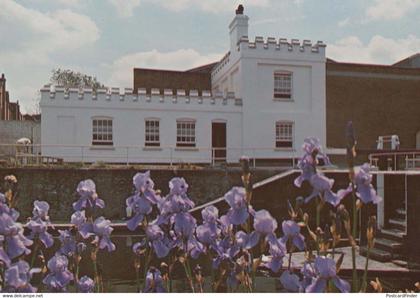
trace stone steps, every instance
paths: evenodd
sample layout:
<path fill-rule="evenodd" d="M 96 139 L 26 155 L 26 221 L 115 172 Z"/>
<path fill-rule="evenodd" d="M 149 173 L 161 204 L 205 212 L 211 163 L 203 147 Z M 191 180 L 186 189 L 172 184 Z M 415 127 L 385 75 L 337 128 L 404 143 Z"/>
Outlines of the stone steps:
<path fill-rule="evenodd" d="M 392 229 L 393 228 L 403 231 L 404 233 L 406 229 L 406 223 L 405 219 L 393 218 L 394 219 L 389 219 L 389 225 Z"/>
<path fill-rule="evenodd" d="M 392 255 L 390 252 L 384 251 L 375 247 L 371 249 L 369 253 L 369 258 L 377 261 L 384 262 L 390 262 L 392 259 Z M 359 254 L 366 257 L 367 255 L 367 247 L 360 247 Z"/>
<path fill-rule="evenodd" d="M 384 238 L 377 238 L 376 240 L 375 238 L 375 243 L 374 247 L 391 253 L 394 257 L 397 254 L 401 253 L 403 250 L 403 245 L 401 242 L 397 242 L 397 241 Z"/>

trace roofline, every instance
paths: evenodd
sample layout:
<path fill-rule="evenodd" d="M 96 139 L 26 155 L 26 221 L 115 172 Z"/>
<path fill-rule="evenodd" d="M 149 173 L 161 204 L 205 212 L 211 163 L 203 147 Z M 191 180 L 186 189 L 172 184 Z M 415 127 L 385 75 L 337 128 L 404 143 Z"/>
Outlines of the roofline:
<path fill-rule="evenodd" d="M 135 67 L 134 66 L 133 71 L 138 70 L 154 71 L 159 72 L 163 72 L 182 73 L 191 73 L 195 70 L 209 66 L 213 64 L 217 64 L 219 62 L 214 62 L 195 67 L 190 69 L 184 70 L 173 70 L 165 69 L 153 68 L 149 68 Z"/>
<path fill-rule="evenodd" d="M 380 64 L 362 63 L 342 62 L 337 61 L 331 62 L 327 61 L 327 64 L 337 65 L 352 66 L 367 67 L 371 67 L 386 68 L 400 70 L 419 70 L 416 68 L 411 68 L 396 66 L 394 64 L 390 65 Z"/>
<path fill-rule="evenodd" d="M 391 65 L 396 65 L 403 62 L 416 57 L 419 56 L 420 56 L 420 53 L 416 53 L 412 55 L 396 62 L 393 64 Z"/>
<path fill-rule="evenodd" d="M 214 66 L 220 62 L 218 61 L 214 61 L 216 62 L 213 62 L 203 65 L 192 68 L 185 71 L 186 72 L 193 72 L 197 70 L 201 70 L 199 69 L 204 68 L 211 66 L 212 65 Z"/>

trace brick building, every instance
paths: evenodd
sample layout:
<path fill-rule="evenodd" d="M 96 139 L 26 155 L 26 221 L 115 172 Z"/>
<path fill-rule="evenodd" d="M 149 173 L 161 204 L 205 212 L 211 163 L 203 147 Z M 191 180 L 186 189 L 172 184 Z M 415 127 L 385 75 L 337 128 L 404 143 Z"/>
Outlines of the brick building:
<path fill-rule="evenodd" d="M 41 90 L 42 128 L 42 144 L 71 145 L 68 149 L 57 146 L 42 148 L 45 155 L 61 157 L 67 156 L 68 160 L 77 161 L 82 158 L 86 161 L 105 160 L 115 162 L 140 162 L 167 163 L 172 161 L 197 163 L 236 162 L 241 155 L 250 155 L 254 160 L 271 161 L 275 159 L 292 160 L 299 156 L 304 138 L 316 135 L 329 154 L 343 155 L 345 144 L 344 134 L 347 121 L 353 121 L 356 130 L 359 150 L 374 151 L 377 147 L 378 136 L 399 135 L 400 149 L 413 149 L 420 146 L 420 55 L 413 55 L 392 65 L 374 65 L 337 62 L 327 58 L 326 45 L 321 41 L 313 43 L 309 40 L 290 39 L 257 36 L 253 39 L 248 38 L 248 18 L 240 7 L 229 25 L 230 47 L 220 61 L 185 71 L 134 68 L 133 88 L 66 89 L 62 86 L 45 86 Z M 70 147 L 75 144 L 80 145 L 83 149 Z"/>
<path fill-rule="evenodd" d="M 6 79 L 3 73 L 0 78 L 0 120 L 22 120 L 22 116 L 20 112 L 20 109 L 19 102 L 10 102 L 9 97 L 9 93 L 6 89 Z"/>
<path fill-rule="evenodd" d="M 218 63 L 212 63 L 210 64 L 184 71 L 159 70 L 155 69 L 134 68 L 134 80 L 133 84 L 135 93 L 140 88 L 146 88 L 147 93 L 150 94 L 152 88 L 159 88 L 162 95 L 165 89 L 172 89 L 174 93 L 178 89 L 183 89 L 188 96 L 190 90 L 197 90 L 200 96 L 201 96 L 203 90 L 211 90 L 211 69 Z"/>
<path fill-rule="evenodd" d="M 420 149 L 420 55 L 402 60 L 404 65 L 400 62 L 393 65 L 376 65 L 345 63 L 339 63 L 328 59 L 326 65 L 326 83 L 327 147 L 341 147 L 344 142 L 344 132 L 347 121 L 352 119 L 358 136 L 358 148 L 368 149 L 376 149 L 376 141 L 379 136 L 397 134 L 401 144 L 401 149 Z"/>

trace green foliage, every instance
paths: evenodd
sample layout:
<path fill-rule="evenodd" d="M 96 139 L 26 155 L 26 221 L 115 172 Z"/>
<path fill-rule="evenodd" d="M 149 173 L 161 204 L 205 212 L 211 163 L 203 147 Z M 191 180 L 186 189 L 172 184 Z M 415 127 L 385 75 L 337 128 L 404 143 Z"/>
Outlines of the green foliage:
<path fill-rule="evenodd" d="M 50 80 L 52 84 L 62 86 L 65 88 L 91 88 L 95 90 L 99 88 L 103 88 L 105 86 L 97 80 L 96 77 L 91 76 L 78 72 L 68 69 L 62 69 L 58 68 L 52 70 L 52 74 Z"/>

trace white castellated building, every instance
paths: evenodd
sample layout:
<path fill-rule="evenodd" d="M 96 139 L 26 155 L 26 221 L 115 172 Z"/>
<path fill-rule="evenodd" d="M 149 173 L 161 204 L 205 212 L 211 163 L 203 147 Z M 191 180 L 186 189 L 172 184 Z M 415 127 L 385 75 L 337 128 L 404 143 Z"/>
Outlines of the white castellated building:
<path fill-rule="evenodd" d="M 325 44 L 321 42 L 313 43 L 307 41 L 257 37 L 252 42 L 248 37 L 248 17 L 243 14 L 243 8 L 239 7 L 229 27 L 230 37 L 230 50 L 211 71 L 211 90 L 201 92 L 165 89 L 163 93 L 154 88 L 148 93 L 143 87 L 134 92 L 132 88 L 99 90 L 64 89 L 58 86 L 46 86 L 41 89 L 42 129 L 42 155 L 63 158 L 68 161 L 97 161 L 143 163 L 169 163 L 173 162 L 196 163 L 211 163 L 216 160 L 234 163 L 243 155 L 262 160 L 289 159 L 299 156 L 304 137 L 317 136 L 326 146 L 326 69 Z"/>

